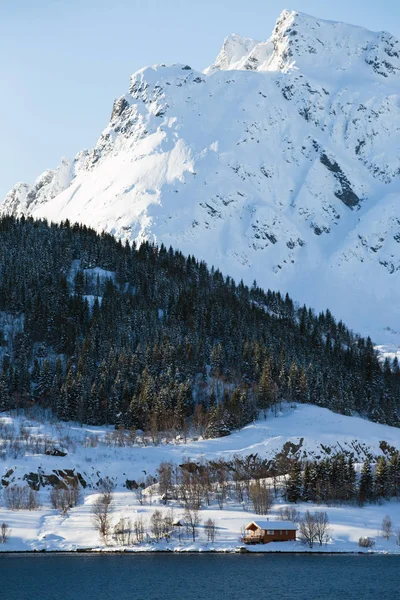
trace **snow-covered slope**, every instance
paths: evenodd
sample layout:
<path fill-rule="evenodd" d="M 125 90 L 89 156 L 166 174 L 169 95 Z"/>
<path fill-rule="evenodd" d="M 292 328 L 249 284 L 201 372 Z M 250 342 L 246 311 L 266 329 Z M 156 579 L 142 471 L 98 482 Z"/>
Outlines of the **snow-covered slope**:
<path fill-rule="evenodd" d="M 72 162 L 64 159 L 57 169 L 43 173 L 31 187 L 20 183 L 8 194 L 1 209 L 4 214 L 26 214 L 58 221 L 69 218 L 130 240 L 152 239 L 202 258 L 238 279 L 285 291 L 319 309 L 328 307 L 351 326 L 388 344 L 400 336 L 400 219 L 398 211 L 400 192 L 400 43 L 387 32 L 376 33 L 347 24 L 324 21 L 293 11 L 283 11 L 269 40 L 260 42 L 234 35 L 227 38 L 215 63 L 201 74 L 184 65 L 158 66 L 142 69 L 132 76 L 129 91 L 115 102 L 110 121 L 93 150 L 80 152 Z"/>
<path fill-rule="evenodd" d="M 230 460 L 234 456 L 246 456 L 254 454 L 271 459 L 290 442 L 299 458 L 320 459 L 342 452 L 352 453 L 357 461 L 363 462 L 368 455 L 382 456 L 381 441 L 400 450 L 400 429 L 371 422 L 358 417 L 340 415 L 326 409 L 312 405 L 300 404 L 294 409 L 285 404 L 276 417 L 269 413 L 267 420 L 261 419 L 226 437 L 214 439 L 188 439 L 187 444 L 181 439 L 155 445 L 139 436 L 135 443 L 128 436 L 123 442 L 112 436 L 113 428 L 82 426 L 64 423 L 53 426 L 22 418 L 0 414 L 0 424 L 9 428 L 7 435 L 0 431 L 1 454 L 0 479 L 12 469 L 12 475 L 6 479 L 10 483 L 22 483 L 25 475 L 32 472 L 48 475 L 52 472 L 71 469 L 81 473 L 90 490 L 95 487 L 100 477 L 111 476 L 119 489 L 124 489 L 126 479 L 139 481 L 146 474 L 155 475 L 160 462 L 171 461 L 177 464 L 187 461 L 215 460 L 219 458 Z M 61 448 L 66 450 L 67 456 L 46 455 L 40 445 L 32 450 L 33 439 L 40 439 L 46 448 Z M 15 441 L 21 431 L 30 435 L 29 443 Z M 13 446 L 5 442 L 10 438 L 14 441 Z"/>
<path fill-rule="evenodd" d="M 281 413 L 255 422 L 232 435 L 220 439 L 177 441 L 155 445 L 138 441 L 129 445 L 118 443 L 110 437 L 111 429 L 101 428 L 87 428 L 67 423 L 52 425 L 31 420 L 23 416 L 0 415 L 0 425 L 10 429 L 5 433 L 0 431 L 0 479 L 12 485 L 27 484 L 24 478 L 32 479 L 32 474 L 43 477 L 58 473 L 80 473 L 88 485 L 82 492 L 81 503 L 64 515 L 51 508 L 49 498 L 50 487 L 42 487 L 39 492 L 42 508 L 37 511 L 12 511 L 0 503 L 0 522 L 6 522 L 12 530 L 10 540 L 5 544 L 0 544 L 0 551 L 21 550 L 70 550 L 99 547 L 98 535 L 93 528 L 91 506 L 97 498 L 96 484 L 101 477 L 110 476 L 115 484 L 114 504 L 111 517 L 113 525 L 122 517 L 133 520 L 141 515 L 147 522 L 156 508 L 165 512 L 173 507 L 176 519 L 182 516 L 182 507 L 173 502 L 168 506 L 162 505 L 158 495 L 139 504 L 137 496 L 124 486 L 127 479 L 140 481 L 145 476 L 155 475 L 161 461 L 170 461 L 179 464 L 186 460 L 200 461 L 222 458 L 227 460 L 235 455 L 245 456 L 257 453 L 262 457 L 273 457 L 288 442 L 299 448 L 298 456 L 323 457 L 336 451 L 349 451 L 362 461 L 366 454 L 381 455 L 380 444 L 383 440 L 396 448 L 400 448 L 400 429 L 374 423 L 359 418 L 340 415 L 316 406 L 300 405 L 294 410 L 285 405 Z M 314 551 L 359 551 L 357 543 L 360 536 L 370 536 L 376 540 L 375 552 L 400 552 L 394 534 L 388 542 L 378 534 L 384 515 L 390 514 L 396 529 L 400 524 L 400 505 L 397 500 L 362 507 L 344 505 L 327 507 L 310 503 L 295 505 L 302 515 L 307 510 L 327 510 L 331 527 L 331 539 L 328 546 L 315 546 Z M 232 500 L 221 511 L 216 504 L 204 506 L 200 512 L 202 523 L 210 517 L 216 520 L 218 534 L 215 544 L 207 543 L 205 531 L 201 525 L 197 542 L 193 544 L 185 538 L 181 543 L 174 537 L 167 543 L 140 545 L 136 550 L 176 549 L 187 550 L 232 550 L 238 545 L 241 527 L 261 517 Z M 252 548 L 258 551 L 301 551 L 309 549 L 298 542 L 274 544 Z M 67 456 L 47 456 L 39 450 L 43 446 L 52 447 L 50 440 L 58 440 L 67 453 Z M 276 497 L 269 518 L 275 520 L 284 500 Z M 18 441 L 23 435 L 24 443 Z"/>

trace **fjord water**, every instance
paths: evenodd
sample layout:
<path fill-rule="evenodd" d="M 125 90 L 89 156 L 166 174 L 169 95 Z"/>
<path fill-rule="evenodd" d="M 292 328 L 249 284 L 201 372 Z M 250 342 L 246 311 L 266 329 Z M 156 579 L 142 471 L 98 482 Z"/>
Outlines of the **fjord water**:
<path fill-rule="evenodd" d="M 241 600 L 247 598 L 273 598 L 277 600 L 348 600 L 392 600 L 398 597 L 400 556 L 364 555 L 218 555 L 202 554 L 180 555 L 157 554 L 141 555 L 68 555 L 42 554 L 19 555 L 9 554 L 0 556 L 1 597 L 8 600 L 196 600 L 204 598 L 208 600 Z"/>

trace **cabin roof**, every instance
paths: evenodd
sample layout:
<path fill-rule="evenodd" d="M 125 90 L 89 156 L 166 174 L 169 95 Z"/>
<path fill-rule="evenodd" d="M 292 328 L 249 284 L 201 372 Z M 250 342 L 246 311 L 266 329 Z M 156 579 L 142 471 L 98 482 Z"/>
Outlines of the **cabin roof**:
<path fill-rule="evenodd" d="M 290 521 L 282 521 L 259 520 L 253 521 L 248 525 L 247 524 L 246 530 L 251 528 L 252 525 L 255 525 L 257 528 L 265 530 L 297 530 L 297 525 Z"/>

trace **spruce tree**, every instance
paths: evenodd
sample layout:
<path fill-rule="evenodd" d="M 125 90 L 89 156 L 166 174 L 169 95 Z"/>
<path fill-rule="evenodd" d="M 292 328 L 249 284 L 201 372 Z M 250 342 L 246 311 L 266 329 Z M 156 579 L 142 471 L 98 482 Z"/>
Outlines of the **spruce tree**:
<path fill-rule="evenodd" d="M 366 459 L 363 464 L 360 477 L 358 495 L 360 505 L 372 500 L 373 496 L 373 479 L 370 460 Z"/>
<path fill-rule="evenodd" d="M 295 459 L 292 464 L 288 477 L 286 488 L 286 497 L 289 502 L 297 503 L 301 499 L 302 495 L 302 478 L 301 465 L 299 461 Z"/>
<path fill-rule="evenodd" d="M 9 410 L 10 408 L 10 400 L 8 388 L 4 375 L 0 378 L 0 412 L 4 412 Z"/>
<path fill-rule="evenodd" d="M 385 457 L 381 455 L 377 460 L 375 468 L 374 477 L 374 494 L 375 498 L 380 499 L 387 498 L 389 490 L 389 477 L 387 461 Z"/>
<path fill-rule="evenodd" d="M 393 497 L 400 498 L 400 453 L 396 450 L 392 455 L 389 461 L 388 470 L 388 483 L 390 494 Z"/>

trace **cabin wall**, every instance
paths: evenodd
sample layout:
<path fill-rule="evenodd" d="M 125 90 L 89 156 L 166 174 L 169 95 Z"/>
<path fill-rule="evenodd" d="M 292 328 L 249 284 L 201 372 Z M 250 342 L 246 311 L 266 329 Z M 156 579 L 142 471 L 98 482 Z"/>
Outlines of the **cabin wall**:
<path fill-rule="evenodd" d="M 296 541 L 296 530 L 286 530 L 282 530 L 282 533 L 280 533 L 280 530 L 276 530 L 273 534 L 267 534 L 266 531 L 262 537 L 263 543 L 267 543 L 277 541 Z"/>

